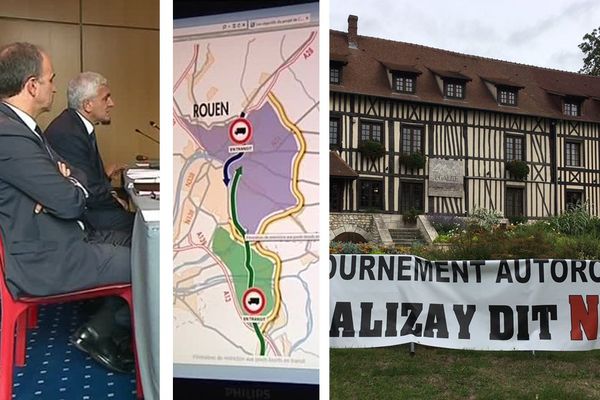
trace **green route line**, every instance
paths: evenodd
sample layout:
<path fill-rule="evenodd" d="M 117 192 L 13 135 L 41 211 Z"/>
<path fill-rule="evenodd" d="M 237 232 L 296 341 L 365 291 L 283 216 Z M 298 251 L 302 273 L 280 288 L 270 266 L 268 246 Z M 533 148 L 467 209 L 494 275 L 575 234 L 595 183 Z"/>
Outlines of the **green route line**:
<path fill-rule="evenodd" d="M 245 235 L 246 231 L 241 225 L 238 220 L 237 209 L 237 201 L 236 196 L 237 192 L 237 188 L 240 179 L 243 174 L 242 165 L 235 170 L 235 174 L 233 180 L 231 192 L 231 198 L 232 218 L 233 222 L 239 233 L 244 239 L 245 255 L 245 266 L 248 272 L 248 288 L 254 287 L 254 271 L 251 265 L 251 254 L 250 243 L 245 240 Z"/>
<path fill-rule="evenodd" d="M 239 180 L 243 173 L 242 167 L 240 166 L 235 170 L 235 174 L 233 180 L 231 192 L 231 203 L 232 219 L 234 224 L 238 230 L 241 236 L 245 239 L 245 230 L 240 224 L 238 220 L 237 212 L 236 197 L 237 188 Z"/>
<path fill-rule="evenodd" d="M 248 271 L 248 289 L 254 286 L 254 271 L 251 265 L 251 250 L 249 241 L 245 240 L 245 230 L 238 221 L 237 210 L 237 201 L 236 197 L 238 184 L 243 172 L 242 165 L 236 169 L 231 188 L 231 206 L 232 218 L 234 225 L 244 240 L 245 254 L 245 266 Z M 260 355 L 264 356 L 266 352 L 265 339 L 257 323 L 253 323 L 254 330 L 260 342 Z"/>
<path fill-rule="evenodd" d="M 250 288 L 254 286 L 254 269 L 252 268 L 251 261 L 251 257 L 252 257 L 250 245 L 249 241 L 245 241 L 244 243 L 245 251 L 245 262 L 246 270 L 247 268 L 249 274 L 248 279 L 248 288 Z"/>
<path fill-rule="evenodd" d="M 253 323 L 253 326 L 256 333 L 259 339 L 260 345 L 260 355 L 263 356 L 265 355 L 266 346 L 265 345 L 265 340 L 259 327 L 257 323 Z"/>

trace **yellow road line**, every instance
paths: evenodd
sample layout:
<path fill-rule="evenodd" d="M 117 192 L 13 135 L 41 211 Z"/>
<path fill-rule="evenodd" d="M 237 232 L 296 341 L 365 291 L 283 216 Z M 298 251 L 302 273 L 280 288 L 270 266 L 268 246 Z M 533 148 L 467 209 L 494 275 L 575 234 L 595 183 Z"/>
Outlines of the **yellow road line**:
<path fill-rule="evenodd" d="M 272 92 L 269 92 L 268 97 L 272 105 L 276 108 L 280 118 L 284 125 L 292 131 L 297 138 L 300 144 L 300 149 L 298 154 L 294 161 L 292 177 L 292 190 L 297 201 L 296 205 L 290 209 L 278 214 L 269 217 L 261 226 L 258 233 L 263 234 L 271 223 L 289 216 L 301 210 L 304 206 L 305 199 L 298 187 L 298 177 L 300 164 L 306 151 L 306 143 L 300 130 L 288 117 L 280 102 Z M 258 252 L 276 260 L 276 269 L 274 277 L 274 282 L 275 298 L 276 302 L 272 312 L 262 326 L 262 331 L 265 332 L 270 324 L 274 321 L 278 314 L 281 304 L 281 295 L 279 285 L 280 275 L 281 277 L 282 262 L 277 254 L 267 250 L 257 243 L 256 248 Z"/>
<path fill-rule="evenodd" d="M 263 323 L 261 329 L 263 333 L 267 330 L 268 326 L 272 323 L 279 312 L 281 301 L 281 296 L 279 288 L 279 278 L 281 273 L 282 265 L 281 259 L 279 257 L 275 252 L 265 249 L 260 243 L 256 243 L 255 246 L 256 251 L 263 256 L 272 260 L 275 264 L 275 274 L 274 285 L 273 285 L 275 293 L 274 299 L 275 301 L 275 305 L 272 312 Z"/>
<path fill-rule="evenodd" d="M 268 226 L 275 221 L 288 217 L 304 208 L 305 199 L 298 187 L 298 177 L 300 164 L 306 152 L 306 143 L 300 130 L 290 121 L 281 104 L 271 91 L 268 95 L 269 100 L 276 109 L 283 124 L 292 131 L 297 138 L 300 145 L 299 153 L 294 160 L 292 178 L 292 191 L 297 201 L 295 206 L 281 213 L 272 216 L 263 222 L 259 230 L 258 234 L 264 234 Z M 256 243 L 254 247 L 258 253 L 274 261 L 275 265 L 274 281 L 275 301 L 275 305 L 271 313 L 263 324 L 261 330 L 265 332 L 270 324 L 274 321 L 279 312 L 281 304 L 281 295 L 279 286 L 279 282 L 281 274 L 282 264 L 281 260 L 276 253 L 266 249 L 259 243 Z M 229 220 L 230 229 L 230 233 L 239 243 L 244 243 L 244 239 L 237 231 L 232 220 Z"/>
<path fill-rule="evenodd" d="M 239 243 L 243 245 L 245 241 L 244 240 L 244 239 L 238 231 L 234 224 L 232 219 L 231 218 L 228 222 L 230 227 L 230 232 L 229 232 L 233 239 L 237 240 Z"/>
<path fill-rule="evenodd" d="M 260 234 L 264 233 L 268 225 L 275 221 L 291 215 L 301 210 L 304 206 L 305 199 L 298 187 L 298 176 L 300 163 L 302 160 L 306 151 L 306 143 L 300 130 L 290 121 L 278 99 L 277 99 L 271 91 L 268 96 L 271 103 L 275 106 L 284 125 L 290 129 L 296 135 L 300 145 L 299 153 L 294 161 L 292 177 L 292 190 L 297 200 L 296 206 L 282 213 L 272 216 L 265 221 L 259 231 Z"/>

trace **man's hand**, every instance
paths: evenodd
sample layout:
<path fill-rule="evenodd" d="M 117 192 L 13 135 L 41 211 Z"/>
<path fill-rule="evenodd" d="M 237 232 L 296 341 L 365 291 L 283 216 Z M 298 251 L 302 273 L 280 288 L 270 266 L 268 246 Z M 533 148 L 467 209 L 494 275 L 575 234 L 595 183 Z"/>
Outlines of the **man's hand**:
<path fill-rule="evenodd" d="M 118 197 L 116 192 L 112 191 L 111 193 L 113 197 L 121 206 L 124 210 L 129 211 L 129 205 L 127 201 Z"/>
<path fill-rule="evenodd" d="M 66 164 L 59 161 L 57 163 L 59 171 L 64 177 L 69 177 L 71 172 L 70 171 L 69 167 Z"/>
<path fill-rule="evenodd" d="M 124 200 L 118 197 L 116 197 L 117 202 L 122 206 L 124 210 L 129 211 L 129 207 L 128 203 Z"/>
<path fill-rule="evenodd" d="M 126 164 L 112 164 L 105 167 L 105 172 L 107 176 L 111 179 L 122 172 L 126 167 Z"/>
<path fill-rule="evenodd" d="M 60 162 L 57 162 L 58 169 L 62 176 L 67 177 L 69 177 L 71 172 L 70 171 L 69 167 L 65 163 L 58 161 Z M 36 203 L 35 207 L 34 208 L 34 212 L 35 214 L 39 214 L 43 212 L 44 211 L 44 207 L 40 203 Z"/>

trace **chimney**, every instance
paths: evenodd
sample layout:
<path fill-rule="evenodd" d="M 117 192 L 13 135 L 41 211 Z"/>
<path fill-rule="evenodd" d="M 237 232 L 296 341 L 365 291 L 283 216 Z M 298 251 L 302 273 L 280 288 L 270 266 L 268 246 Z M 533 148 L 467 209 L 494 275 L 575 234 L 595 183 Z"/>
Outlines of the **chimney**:
<path fill-rule="evenodd" d="M 357 25 L 358 17 L 354 15 L 349 15 L 348 20 L 348 44 L 349 48 L 358 49 Z"/>

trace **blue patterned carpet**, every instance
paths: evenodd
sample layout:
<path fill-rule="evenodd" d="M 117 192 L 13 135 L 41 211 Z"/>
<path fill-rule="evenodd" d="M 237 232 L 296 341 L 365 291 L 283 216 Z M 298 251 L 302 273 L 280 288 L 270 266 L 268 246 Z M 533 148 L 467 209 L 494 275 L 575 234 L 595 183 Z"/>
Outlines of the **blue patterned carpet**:
<path fill-rule="evenodd" d="M 51 305 L 40 308 L 38 329 L 28 330 L 26 367 L 14 367 L 13 399 L 22 400 L 69 400 L 74 399 L 83 400 L 106 399 L 135 399 L 135 375 L 120 374 L 109 371 L 98 364 L 86 354 L 76 349 L 68 340 L 69 336 L 89 318 L 83 311 L 81 303 L 70 303 L 59 305 Z"/>

